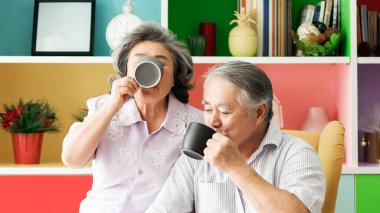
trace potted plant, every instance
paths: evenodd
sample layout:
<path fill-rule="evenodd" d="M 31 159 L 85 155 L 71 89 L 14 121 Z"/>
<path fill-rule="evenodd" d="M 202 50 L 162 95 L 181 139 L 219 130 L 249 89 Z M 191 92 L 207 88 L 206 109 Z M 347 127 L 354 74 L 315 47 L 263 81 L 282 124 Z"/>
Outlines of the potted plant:
<path fill-rule="evenodd" d="M 17 105 L 11 104 L 9 105 L 3 104 L 4 113 L 0 113 L 0 120 L 4 130 L 11 133 L 13 146 L 14 158 L 16 164 L 38 164 L 40 161 L 40 157 L 42 145 L 43 135 L 46 132 L 58 132 L 59 130 L 56 124 L 57 119 L 54 110 L 47 102 L 41 100 L 24 102 L 21 98 Z"/>
<path fill-rule="evenodd" d="M 328 56 L 335 55 L 341 39 L 341 34 L 339 29 L 335 28 L 326 28 L 324 24 L 319 22 L 314 23 L 304 23 L 298 27 L 296 34 L 292 33 L 293 39 L 298 51 L 296 56 Z"/>
<path fill-rule="evenodd" d="M 72 115 L 73 118 L 75 122 L 83 122 L 85 117 L 88 115 L 88 109 L 86 108 L 81 108 L 77 113 Z"/>

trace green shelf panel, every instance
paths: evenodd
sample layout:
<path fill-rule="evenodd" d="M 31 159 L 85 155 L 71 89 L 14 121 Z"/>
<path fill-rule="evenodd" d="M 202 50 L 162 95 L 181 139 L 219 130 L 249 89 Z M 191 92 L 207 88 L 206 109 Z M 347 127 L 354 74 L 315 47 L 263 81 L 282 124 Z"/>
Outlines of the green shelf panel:
<path fill-rule="evenodd" d="M 373 212 L 380 212 L 380 207 L 379 203 L 380 197 L 380 175 L 356 175 L 355 179 L 356 181 L 356 212 L 360 213 Z"/>
<path fill-rule="evenodd" d="M 342 40 L 341 51 L 343 56 L 350 56 L 351 47 L 350 44 L 351 39 L 350 32 L 351 22 L 356 20 L 356 14 L 352 14 L 352 16 L 351 18 L 350 11 L 350 0 L 341 0 L 341 30 L 344 36 Z"/>
<path fill-rule="evenodd" d="M 199 23 L 204 22 L 216 22 L 216 56 L 231 56 L 228 46 L 228 36 L 231 29 L 237 25 L 229 25 L 229 22 L 236 18 L 233 14 L 236 9 L 237 4 L 236 1 L 202 0 L 183 1 L 177 0 L 169 0 L 168 5 L 168 27 L 176 34 L 178 39 L 182 41 L 186 44 L 188 44 L 187 37 L 190 35 L 194 35 L 199 34 Z"/>

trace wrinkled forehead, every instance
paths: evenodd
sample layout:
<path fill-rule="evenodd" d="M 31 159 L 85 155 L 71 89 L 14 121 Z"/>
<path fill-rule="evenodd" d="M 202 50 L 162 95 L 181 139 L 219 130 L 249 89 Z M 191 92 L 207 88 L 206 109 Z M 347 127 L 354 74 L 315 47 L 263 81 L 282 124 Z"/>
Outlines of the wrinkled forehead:
<path fill-rule="evenodd" d="M 238 95 L 239 93 L 239 89 L 232 83 L 224 79 L 219 77 L 214 76 L 205 80 L 204 87 L 203 99 L 202 103 L 205 104 L 219 105 L 223 107 L 227 107 L 233 105 L 232 103 L 235 103 Z"/>

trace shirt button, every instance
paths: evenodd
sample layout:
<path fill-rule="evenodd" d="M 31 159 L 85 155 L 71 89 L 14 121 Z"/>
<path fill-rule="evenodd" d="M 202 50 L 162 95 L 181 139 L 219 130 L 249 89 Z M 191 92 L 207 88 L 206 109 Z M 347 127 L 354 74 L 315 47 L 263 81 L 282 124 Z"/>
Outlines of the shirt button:
<path fill-rule="evenodd" d="M 132 198 L 132 195 L 128 195 L 127 198 L 129 200 L 133 199 Z"/>
<path fill-rule="evenodd" d="M 143 172 L 140 168 L 138 171 L 138 175 L 144 174 L 143 173 Z"/>

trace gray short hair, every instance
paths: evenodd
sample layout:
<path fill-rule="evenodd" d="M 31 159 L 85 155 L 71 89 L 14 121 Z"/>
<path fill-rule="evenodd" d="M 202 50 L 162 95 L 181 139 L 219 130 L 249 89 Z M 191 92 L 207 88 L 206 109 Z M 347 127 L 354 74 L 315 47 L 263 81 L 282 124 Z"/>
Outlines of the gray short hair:
<path fill-rule="evenodd" d="M 158 42 L 164 45 L 172 55 L 172 59 L 174 63 L 174 86 L 171 90 L 178 100 L 184 103 L 188 103 L 189 96 L 188 91 L 193 88 L 194 84 L 190 83 L 193 77 L 193 63 L 190 52 L 182 42 L 178 41 L 173 33 L 157 24 L 146 22 L 139 26 L 132 32 L 126 36 L 118 47 L 114 51 L 112 55 L 114 61 L 113 62 L 114 69 L 117 70 L 118 74 L 122 77 L 126 76 L 128 71 L 127 68 L 129 54 L 132 48 L 139 43 L 145 41 L 149 41 Z M 110 84 L 115 79 L 110 78 Z"/>
<path fill-rule="evenodd" d="M 214 66 L 204 77 L 205 77 L 204 85 L 206 85 L 209 79 L 211 79 L 214 77 L 219 77 L 230 82 L 236 86 L 239 90 L 239 94 L 237 98 L 238 103 L 246 109 L 248 116 L 251 116 L 259 105 L 264 104 L 267 106 L 267 111 L 265 117 L 265 122 L 270 122 L 273 115 L 272 103 L 273 99 L 273 91 L 271 82 L 268 76 L 259 68 L 251 63 L 239 61 L 231 61 L 233 62 L 228 62 L 221 65 Z"/>

